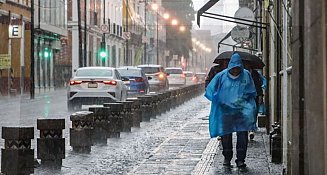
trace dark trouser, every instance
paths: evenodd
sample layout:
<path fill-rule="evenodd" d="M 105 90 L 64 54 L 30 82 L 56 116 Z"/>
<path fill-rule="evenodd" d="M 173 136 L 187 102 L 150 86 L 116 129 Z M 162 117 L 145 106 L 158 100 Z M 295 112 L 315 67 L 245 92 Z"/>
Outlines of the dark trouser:
<path fill-rule="evenodd" d="M 243 131 L 241 132 L 237 132 L 237 143 L 236 147 L 237 153 L 237 157 L 236 161 L 245 161 L 247 149 L 248 141 L 248 131 Z M 226 160 L 231 160 L 233 156 L 233 151 L 232 138 L 232 134 L 228 134 L 221 137 L 221 138 L 223 149 L 223 154 Z"/>

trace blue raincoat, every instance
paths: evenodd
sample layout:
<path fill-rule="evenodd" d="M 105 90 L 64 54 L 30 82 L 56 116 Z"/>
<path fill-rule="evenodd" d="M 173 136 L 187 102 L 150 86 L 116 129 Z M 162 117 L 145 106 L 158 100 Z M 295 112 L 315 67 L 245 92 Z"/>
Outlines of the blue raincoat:
<path fill-rule="evenodd" d="M 255 104 L 256 91 L 254 83 L 250 73 L 244 69 L 240 56 L 237 54 L 233 54 L 228 65 L 228 68 L 217 74 L 211 81 L 206 88 L 205 97 L 211 101 L 211 109 L 209 117 L 209 129 L 211 138 L 224 135 L 229 134 L 233 132 L 244 131 L 256 130 L 256 102 Z M 237 78 L 233 78 L 229 71 L 231 69 L 235 67 L 241 67 L 241 72 Z"/>

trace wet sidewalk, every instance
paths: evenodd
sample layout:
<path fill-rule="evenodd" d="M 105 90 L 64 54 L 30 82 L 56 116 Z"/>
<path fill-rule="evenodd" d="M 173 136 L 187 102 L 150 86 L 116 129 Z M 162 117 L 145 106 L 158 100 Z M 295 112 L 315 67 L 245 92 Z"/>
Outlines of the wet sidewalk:
<path fill-rule="evenodd" d="M 222 148 L 218 139 L 209 139 L 208 124 L 206 117 L 210 108 L 210 103 L 200 97 L 198 98 L 201 103 L 206 105 L 195 113 L 179 130 L 172 134 L 153 151 L 151 155 L 131 171 L 127 174 L 133 175 L 149 174 L 182 175 L 180 174 L 206 175 L 242 174 L 251 175 L 270 175 L 281 174 L 283 165 L 270 163 L 269 146 L 269 141 L 265 129 L 259 129 L 257 132 L 253 141 L 249 141 L 246 161 L 247 167 L 241 170 L 236 167 L 234 162 L 236 155 L 233 156 L 233 160 L 231 161 L 233 168 L 226 169 L 222 164 L 224 159 L 222 153 Z M 234 153 L 235 155 L 236 138 L 236 134 L 233 134 L 233 141 Z"/>
<path fill-rule="evenodd" d="M 222 165 L 223 163 L 224 157 L 222 154 L 222 147 L 219 140 L 215 139 L 211 139 L 203 153 L 201 161 L 197 165 L 192 174 L 221 175 L 226 174 L 239 175 L 237 174 L 252 175 L 278 175 L 282 174 L 282 164 L 277 164 L 271 163 L 271 157 L 269 154 L 269 137 L 266 133 L 265 129 L 259 129 L 256 133 L 253 141 L 249 141 L 246 161 L 247 167 L 241 169 L 237 168 L 235 162 L 236 156 L 235 152 L 236 152 L 235 144 L 236 146 L 236 133 L 233 134 L 233 149 L 234 155 L 231 163 L 233 167 L 231 168 L 227 168 Z"/>

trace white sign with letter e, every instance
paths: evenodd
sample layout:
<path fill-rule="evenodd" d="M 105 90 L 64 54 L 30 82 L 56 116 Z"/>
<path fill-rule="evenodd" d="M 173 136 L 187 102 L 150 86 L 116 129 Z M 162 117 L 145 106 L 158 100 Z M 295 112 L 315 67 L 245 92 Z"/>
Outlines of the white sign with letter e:
<path fill-rule="evenodd" d="M 22 26 L 20 25 L 9 25 L 9 38 L 21 38 L 22 36 Z"/>

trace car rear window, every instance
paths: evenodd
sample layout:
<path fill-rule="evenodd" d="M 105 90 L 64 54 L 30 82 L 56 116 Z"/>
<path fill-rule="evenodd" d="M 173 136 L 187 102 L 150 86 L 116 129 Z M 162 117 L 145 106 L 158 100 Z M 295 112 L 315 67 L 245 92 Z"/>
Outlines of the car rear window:
<path fill-rule="evenodd" d="M 192 77 L 194 75 L 191 73 L 184 73 L 186 77 Z"/>
<path fill-rule="evenodd" d="M 136 69 L 117 69 L 118 71 L 121 75 L 122 76 L 128 77 L 131 76 L 135 76 L 140 77 L 142 76 L 141 71 L 142 70 Z"/>
<path fill-rule="evenodd" d="M 159 72 L 160 72 L 160 68 L 158 67 L 140 67 L 144 72 L 144 73 L 149 74 L 153 74 Z"/>
<path fill-rule="evenodd" d="M 77 70 L 76 75 L 76 76 L 85 77 L 112 77 L 113 75 L 112 70 L 104 69 L 79 69 L 81 70 Z"/>
<path fill-rule="evenodd" d="M 166 73 L 171 74 L 183 74 L 183 73 L 182 69 L 166 69 L 166 71 L 165 69 Z"/>
<path fill-rule="evenodd" d="M 207 76 L 204 74 L 196 74 L 197 77 L 201 78 L 205 78 Z"/>

